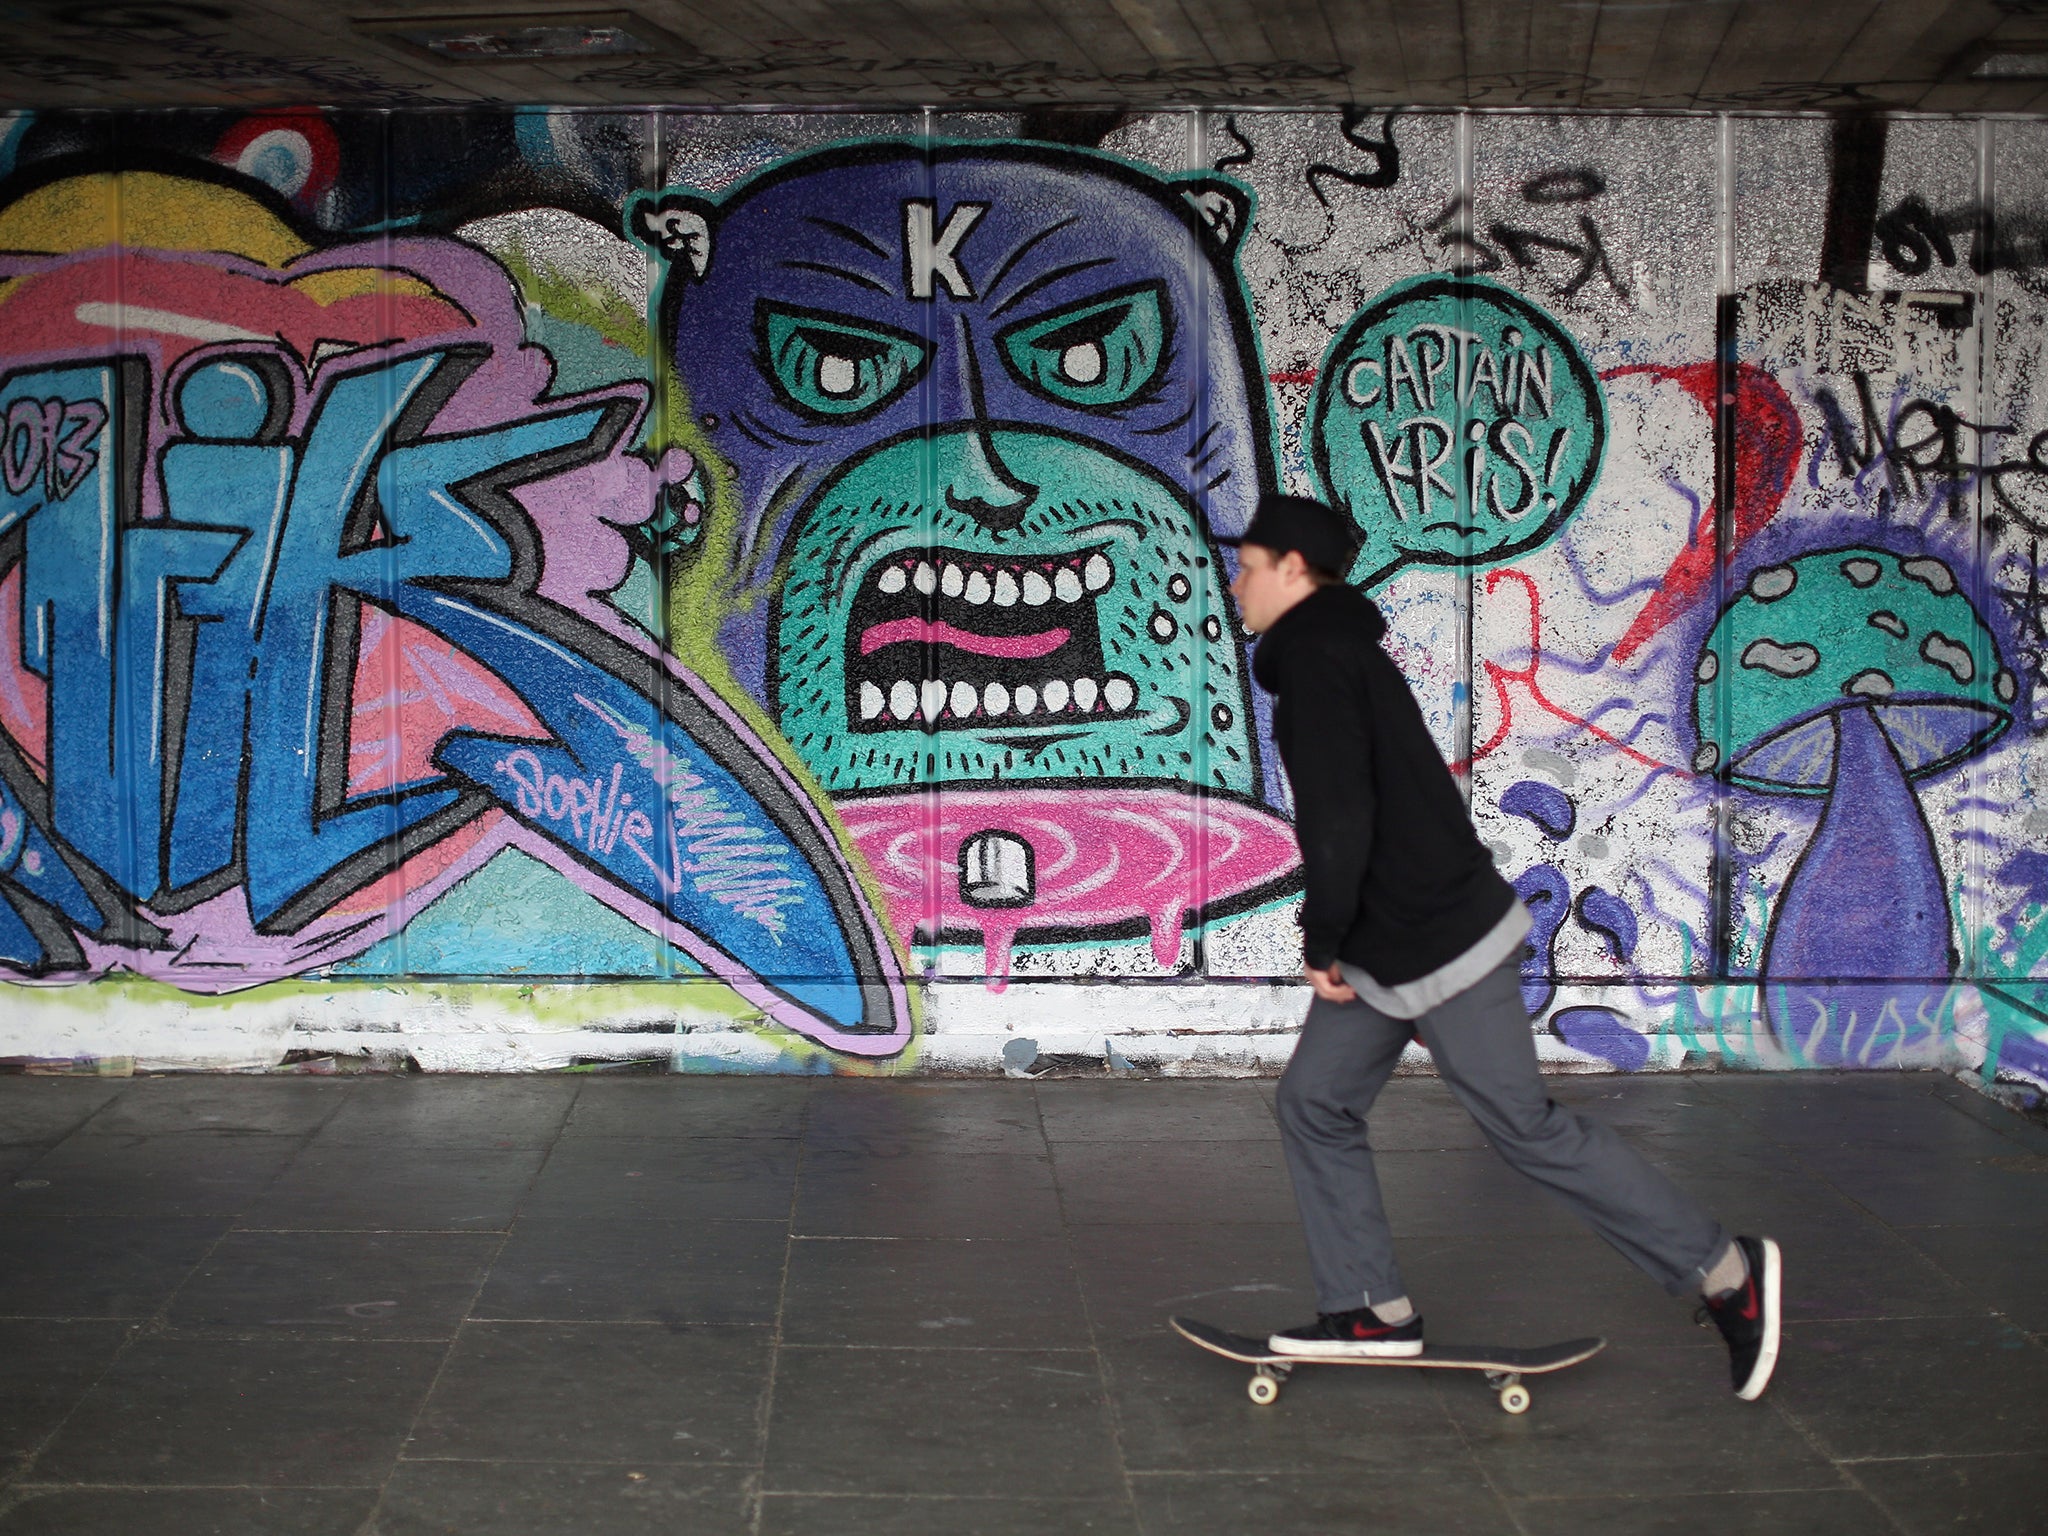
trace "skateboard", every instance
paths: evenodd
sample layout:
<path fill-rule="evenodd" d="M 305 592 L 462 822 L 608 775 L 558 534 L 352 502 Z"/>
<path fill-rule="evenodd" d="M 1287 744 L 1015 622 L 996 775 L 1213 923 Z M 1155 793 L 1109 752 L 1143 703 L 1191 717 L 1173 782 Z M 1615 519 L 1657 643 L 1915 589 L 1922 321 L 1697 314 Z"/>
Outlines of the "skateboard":
<path fill-rule="evenodd" d="M 1584 1338 L 1530 1348 L 1495 1346 L 1433 1346 L 1418 1355 L 1378 1357 L 1313 1357 L 1281 1356 L 1270 1349 L 1266 1340 L 1237 1334 L 1194 1320 L 1174 1316 L 1170 1325 L 1182 1336 L 1208 1352 L 1255 1367 L 1247 1388 L 1251 1401 L 1262 1406 L 1276 1402 L 1280 1389 L 1295 1367 L 1305 1365 L 1373 1366 L 1476 1370 L 1485 1372 L 1488 1385 L 1497 1393 L 1501 1408 L 1512 1415 L 1526 1412 L 1532 1398 L 1521 1377 L 1559 1370 L 1582 1362 L 1604 1349 L 1604 1338 Z"/>

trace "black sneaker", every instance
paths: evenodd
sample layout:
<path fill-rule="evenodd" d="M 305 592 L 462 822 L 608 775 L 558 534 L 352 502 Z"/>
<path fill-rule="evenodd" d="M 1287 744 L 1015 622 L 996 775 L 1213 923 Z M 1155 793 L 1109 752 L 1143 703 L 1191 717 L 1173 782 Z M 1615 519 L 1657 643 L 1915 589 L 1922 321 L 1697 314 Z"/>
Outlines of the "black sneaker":
<path fill-rule="evenodd" d="M 1769 1238 L 1737 1237 L 1749 1271 L 1743 1286 L 1719 1299 L 1706 1299 L 1700 1318 L 1710 1318 L 1723 1334 L 1730 1350 L 1733 1385 L 1739 1399 L 1754 1400 L 1762 1395 L 1773 1373 L 1780 1348 L 1782 1264 L 1779 1246 Z"/>
<path fill-rule="evenodd" d="M 1384 1323 L 1368 1307 L 1337 1313 L 1321 1313 L 1314 1324 L 1272 1334 L 1268 1345 L 1276 1354 L 1315 1358 L 1376 1357 L 1411 1357 L 1423 1353 L 1423 1322 L 1419 1313 L 1399 1324 Z"/>

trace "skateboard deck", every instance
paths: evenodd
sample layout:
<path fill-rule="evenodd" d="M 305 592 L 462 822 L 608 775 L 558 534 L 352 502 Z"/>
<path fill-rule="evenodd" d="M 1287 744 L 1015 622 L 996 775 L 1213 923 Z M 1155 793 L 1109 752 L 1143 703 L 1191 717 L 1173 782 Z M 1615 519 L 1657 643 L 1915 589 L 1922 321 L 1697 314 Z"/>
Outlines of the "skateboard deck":
<path fill-rule="evenodd" d="M 1604 1338 L 1585 1338 L 1528 1348 L 1470 1345 L 1426 1346 L 1421 1354 L 1410 1356 L 1350 1357 L 1305 1357 L 1275 1354 L 1265 1339 L 1236 1334 L 1197 1320 L 1175 1317 L 1170 1320 L 1174 1331 L 1206 1351 L 1255 1367 L 1247 1391 L 1253 1402 L 1265 1406 L 1277 1400 L 1280 1388 L 1294 1368 L 1305 1365 L 1366 1366 L 1482 1370 L 1505 1411 L 1516 1414 L 1527 1411 L 1531 1396 L 1521 1377 L 1564 1369 L 1590 1358 L 1604 1348 Z"/>

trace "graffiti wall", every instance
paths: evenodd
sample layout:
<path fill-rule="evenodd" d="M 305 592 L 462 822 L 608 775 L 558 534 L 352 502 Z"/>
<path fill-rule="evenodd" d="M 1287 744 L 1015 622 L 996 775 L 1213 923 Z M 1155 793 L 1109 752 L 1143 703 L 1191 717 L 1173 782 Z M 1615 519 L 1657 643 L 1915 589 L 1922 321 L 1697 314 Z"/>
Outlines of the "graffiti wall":
<path fill-rule="evenodd" d="M 2048 124 L 1928 118 L 1181 112 L 1118 115 L 394 113 L 19 115 L 0 125 L 0 1055 L 18 1063 L 494 1069 L 652 1062 L 690 1071 L 1272 1070 L 1303 1008 L 1289 796 L 1228 595 L 1234 537 L 1264 490 L 1322 495 L 1357 525 L 1356 567 L 1495 856 L 1535 916 L 1523 984 L 1544 1058 L 1565 1069 L 1950 1066 L 2025 1090 L 2048 1085 L 2048 377 Z"/>

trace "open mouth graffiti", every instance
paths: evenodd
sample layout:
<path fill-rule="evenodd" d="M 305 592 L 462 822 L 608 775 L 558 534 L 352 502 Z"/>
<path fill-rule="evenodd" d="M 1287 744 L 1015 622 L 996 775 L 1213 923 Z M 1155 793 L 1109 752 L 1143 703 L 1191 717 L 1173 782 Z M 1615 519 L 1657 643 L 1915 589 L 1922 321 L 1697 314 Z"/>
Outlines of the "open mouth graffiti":
<path fill-rule="evenodd" d="M 1259 789 L 1247 688 L 1216 557 L 1192 508 L 1158 478 L 1075 439 L 1013 428 L 982 434 L 956 430 L 893 442 L 855 461 L 819 490 L 784 553 L 766 676 L 785 738 L 831 793 L 894 794 L 920 785 L 1014 783 L 1198 785 L 1254 797 Z M 925 489 L 980 472 L 998 461 L 1031 500 L 1014 524 L 993 528 L 960 497 Z"/>
<path fill-rule="evenodd" d="M 855 731 L 882 731 L 918 720 L 930 729 L 985 728 L 1067 717 L 1123 715 L 1133 710 L 1139 692 L 1133 679 L 1104 664 L 1096 600 L 1113 586 L 1116 573 L 1111 553 L 1098 547 L 1061 556 L 1032 555 L 1003 558 L 957 549 L 897 552 L 874 565 L 859 585 L 846 635 L 847 718 Z"/>

